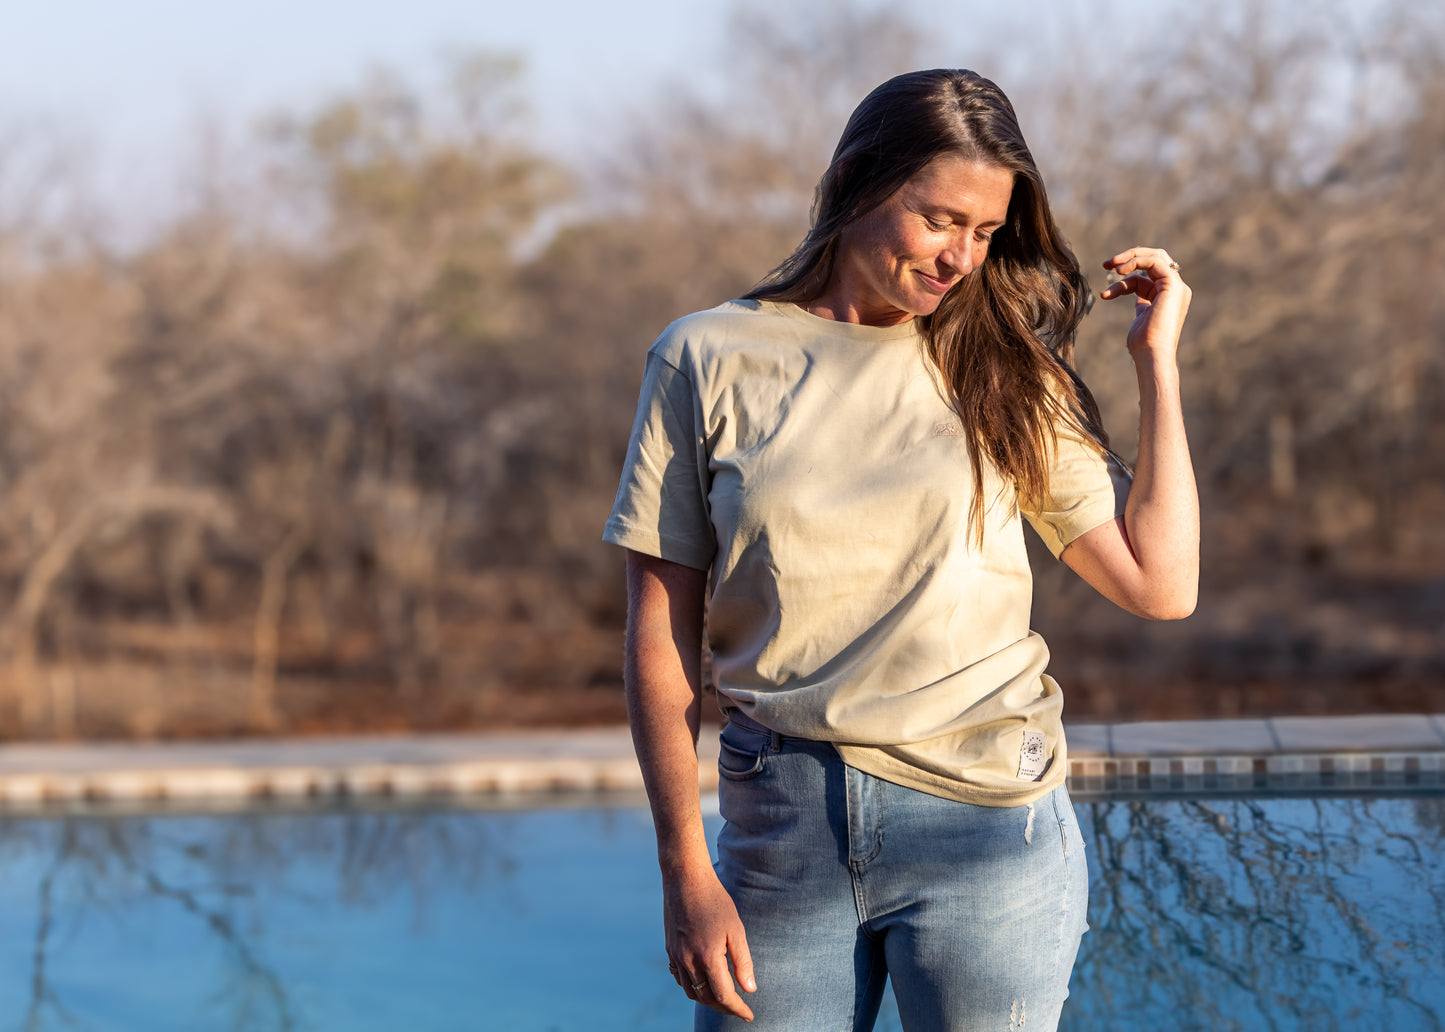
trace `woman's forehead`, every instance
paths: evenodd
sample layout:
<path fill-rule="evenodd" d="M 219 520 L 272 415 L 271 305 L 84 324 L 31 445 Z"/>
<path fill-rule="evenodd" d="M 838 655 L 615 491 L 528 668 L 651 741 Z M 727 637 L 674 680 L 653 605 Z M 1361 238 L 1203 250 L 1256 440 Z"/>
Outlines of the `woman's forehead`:
<path fill-rule="evenodd" d="M 1000 221 L 1006 215 L 1013 188 L 1014 172 L 1001 166 L 964 158 L 954 154 L 944 154 L 935 158 L 908 180 L 905 186 L 917 200 L 960 214 L 981 215 L 994 213 Z"/>

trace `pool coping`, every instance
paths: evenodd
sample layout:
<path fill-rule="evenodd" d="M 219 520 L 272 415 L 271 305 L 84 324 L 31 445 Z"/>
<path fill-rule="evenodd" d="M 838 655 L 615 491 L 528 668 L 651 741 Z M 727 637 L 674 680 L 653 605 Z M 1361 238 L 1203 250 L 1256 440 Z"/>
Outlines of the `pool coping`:
<path fill-rule="evenodd" d="M 202 805 L 364 798 L 413 798 L 504 797 L 636 791 L 643 785 L 626 726 L 583 729 L 425 735 L 150 743 L 0 743 L 0 814 L 112 804 Z M 1248 720 L 1164 721 L 1067 725 L 1069 785 L 1075 796 L 1119 796 L 1217 791 L 1393 790 L 1445 785 L 1445 714 L 1375 715 L 1345 717 L 1284 717 Z M 717 735 L 704 733 L 699 748 L 699 786 L 706 791 L 716 788 Z"/>

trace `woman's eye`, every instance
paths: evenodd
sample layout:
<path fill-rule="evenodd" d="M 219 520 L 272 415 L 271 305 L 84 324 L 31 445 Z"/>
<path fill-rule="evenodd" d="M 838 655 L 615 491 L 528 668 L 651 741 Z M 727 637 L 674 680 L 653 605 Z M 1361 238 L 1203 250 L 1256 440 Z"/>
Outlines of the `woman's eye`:
<path fill-rule="evenodd" d="M 939 220 L 931 217 L 925 216 L 925 222 L 929 229 L 936 231 L 941 231 L 947 228 L 948 223 Z"/>

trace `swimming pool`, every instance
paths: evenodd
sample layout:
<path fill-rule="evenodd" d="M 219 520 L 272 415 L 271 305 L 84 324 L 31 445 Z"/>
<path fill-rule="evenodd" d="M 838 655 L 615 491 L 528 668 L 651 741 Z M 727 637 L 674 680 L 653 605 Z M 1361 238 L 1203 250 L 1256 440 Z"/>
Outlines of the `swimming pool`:
<path fill-rule="evenodd" d="M 0 819 L 0 1030 L 372 1030 L 656 1030 L 690 1028 L 690 1006 L 667 976 L 650 822 L 635 797 L 546 809 L 343 811 L 215 816 L 85 816 Z M 1107 799 L 1077 804 L 1092 866 L 1090 918 L 1064 1017 L 1066 1029 L 1440 1029 L 1445 1022 L 1445 986 L 1438 959 L 1445 944 L 1445 866 L 1435 860 L 1445 835 L 1445 798 L 1431 792 L 1378 797 Z M 887 1006 L 878 1028 L 898 1029 L 896 1014 Z"/>

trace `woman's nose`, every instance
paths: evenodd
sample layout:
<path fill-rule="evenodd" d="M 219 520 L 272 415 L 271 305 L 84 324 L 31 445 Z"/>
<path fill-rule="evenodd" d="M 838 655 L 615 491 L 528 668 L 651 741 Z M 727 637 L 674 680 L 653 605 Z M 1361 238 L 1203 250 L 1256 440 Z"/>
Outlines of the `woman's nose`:
<path fill-rule="evenodd" d="M 960 276 L 968 274 L 978 263 L 981 258 L 980 249 L 972 240 L 961 240 L 946 248 L 939 256 L 939 260 Z"/>

